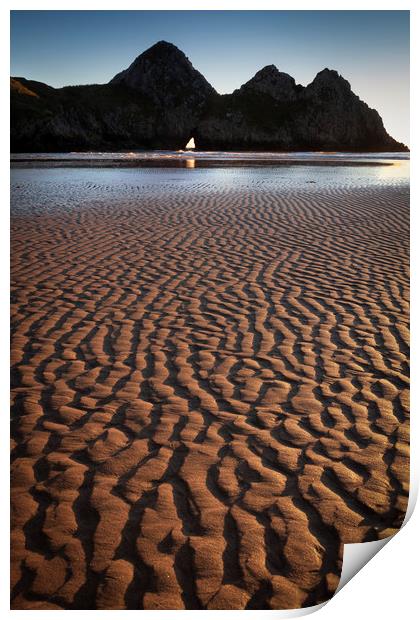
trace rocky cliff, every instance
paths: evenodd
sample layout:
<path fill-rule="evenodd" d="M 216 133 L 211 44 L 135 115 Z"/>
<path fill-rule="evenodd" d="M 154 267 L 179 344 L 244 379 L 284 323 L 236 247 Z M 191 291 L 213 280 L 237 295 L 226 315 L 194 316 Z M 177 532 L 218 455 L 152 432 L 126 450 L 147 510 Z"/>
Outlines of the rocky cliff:
<path fill-rule="evenodd" d="M 216 95 L 216 91 L 194 67 L 185 55 L 172 44 L 161 41 L 135 59 L 129 68 L 116 75 L 110 82 L 111 86 L 119 85 L 124 88 L 131 89 L 135 98 L 139 94 L 150 101 L 156 114 L 153 129 L 154 141 L 163 148 L 175 143 L 175 147 L 182 148 L 190 138 L 191 128 L 199 122 L 206 104 L 210 96 Z"/>
<path fill-rule="evenodd" d="M 179 49 L 162 40 L 142 54 L 125 70 L 116 75 L 108 84 L 67 87 L 56 89 L 42 83 L 19 78 L 11 78 L 11 148 L 13 152 L 85 150 L 164 149 L 182 149 L 192 136 L 198 149 L 249 150 L 317 150 L 404 151 L 407 147 L 388 136 L 378 113 L 370 108 L 351 91 L 350 84 L 335 71 L 324 68 L 306 88 L 296 84 L 293 78 L 272 65 L 265 67 L 239 89 L 228 95 L 219 95 Z"/>

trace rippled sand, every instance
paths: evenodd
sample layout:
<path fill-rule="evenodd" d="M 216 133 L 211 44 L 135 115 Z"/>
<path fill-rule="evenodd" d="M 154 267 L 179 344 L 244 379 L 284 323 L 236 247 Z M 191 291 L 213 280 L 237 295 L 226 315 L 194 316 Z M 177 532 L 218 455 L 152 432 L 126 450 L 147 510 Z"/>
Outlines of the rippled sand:
<path fill-rule="evenodd" d="M 12 402 L 12 596 L 14 609 L 280 609 L 313 605 L 331 597 L 339 581 L 343 543 L 376 540 L 396 532 L 405 516 L 408 487 L 408 185 L 402 182 L 352 177 L 351 183 L 336 171 L 321 187 L 317 182 L 326 171 L 301 170 L 292 182 L 287 172 L 195 170 L 74 171 L 16 170 L 12 176 Z"/>

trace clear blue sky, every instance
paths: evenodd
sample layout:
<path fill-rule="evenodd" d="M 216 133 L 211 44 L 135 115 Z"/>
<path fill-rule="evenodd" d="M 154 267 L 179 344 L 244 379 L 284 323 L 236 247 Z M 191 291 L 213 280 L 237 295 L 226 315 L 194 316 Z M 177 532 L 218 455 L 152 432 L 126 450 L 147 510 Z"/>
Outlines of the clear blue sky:
<path fill-rule="evenodd" d="M 264 65 L 273 64 L 294 77 L 298 83 L 305 85 L 313 79 L 317 72 L 326 67 L 338 70 L 351 84 L 355 93 L 381 114 L 388 132 L 397 139 L 409 144 L 409 11 L 13 11 L 11 19 L 11 74 L 44 82 L 56 87 L 72 84 L 104 83 L 130 64 L 135 57 L 159 40 L 166 40 L 175 44 L 188 56 L 193 64 L 220 93 L 231 92 L 253 76 Z"/>

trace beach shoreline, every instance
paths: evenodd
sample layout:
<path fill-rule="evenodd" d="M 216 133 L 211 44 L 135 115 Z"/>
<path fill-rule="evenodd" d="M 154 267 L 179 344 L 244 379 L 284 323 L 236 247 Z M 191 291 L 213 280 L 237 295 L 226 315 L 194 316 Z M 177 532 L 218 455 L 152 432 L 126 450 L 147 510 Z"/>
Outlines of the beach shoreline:
<path fill-rule="evenodd" d="M 38 162 L 12 166 L 12 609 L 280 609 L 306 607 L 330 599 L 339 583 L 343 543 L 376 540 L 397 532 L 404 518 L 408 495 L 409 211 L 408 162 L 333 163 L 247 167 L 205 168 L 197 158 L 197 170 L 155 168 L 88 168 L 109 164 L 64 162 L 66 169 Z"/>

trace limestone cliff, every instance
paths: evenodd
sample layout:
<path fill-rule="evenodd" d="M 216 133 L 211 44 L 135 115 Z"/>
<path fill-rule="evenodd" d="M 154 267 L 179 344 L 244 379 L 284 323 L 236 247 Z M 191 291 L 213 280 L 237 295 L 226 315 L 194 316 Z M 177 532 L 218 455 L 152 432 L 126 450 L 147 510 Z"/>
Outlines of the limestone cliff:
<path fill-rule="evenodd" d="M 293 78 L 272 65 L 265 67 L 239 89 L 228 95 L 219 95 L 179 49 L 162 40 L 137 57 L 127 69 L 117 74 L 108 84 L 64 87 L 56 89 L 42 83 L 20 78 L 11 78 L 11 148 L 13 152 L 33 151 L 156 149 L 182 149 L 192 136 L 198 149 L 247 150 L 341 150 L 364 151 L 402 151 L 408 149 L 387 134 L 379 114 L 364 103 L 352 92 L 349 83 L 335 71 L 324 68 L 306 88 L 296 84 Z"/>

